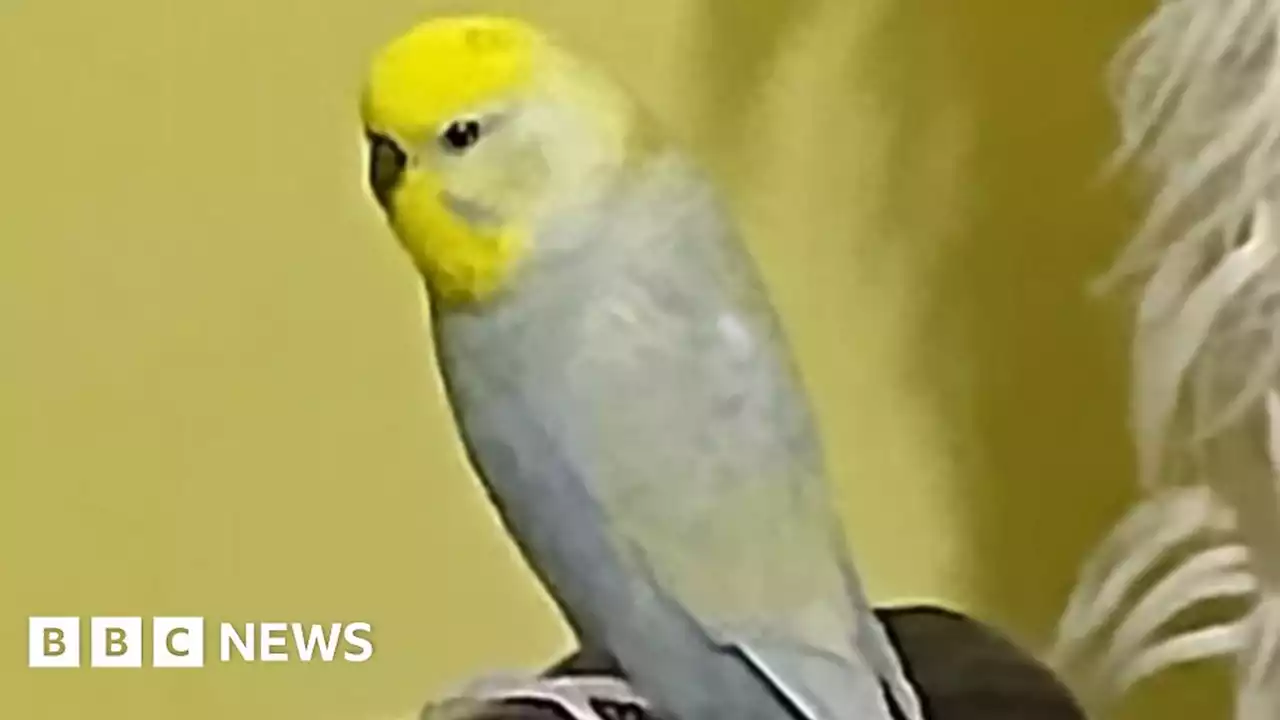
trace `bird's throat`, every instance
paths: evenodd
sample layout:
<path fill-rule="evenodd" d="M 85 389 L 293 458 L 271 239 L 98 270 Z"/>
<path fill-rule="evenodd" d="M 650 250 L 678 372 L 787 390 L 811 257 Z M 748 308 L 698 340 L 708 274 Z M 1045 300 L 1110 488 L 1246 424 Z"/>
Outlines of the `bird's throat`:
<path fill-rule="evenodd" d="M 526 245 L 517 229 L 503 224 L 472 222 L 460 216 L 438 198 L 439 197 L 402 197 L 391 215 L 391 224 L 397 237 L 425 278 L 433 302 L 445 306 L 462 306 L 485 301 L 495 295 L 510 281 Z"/>

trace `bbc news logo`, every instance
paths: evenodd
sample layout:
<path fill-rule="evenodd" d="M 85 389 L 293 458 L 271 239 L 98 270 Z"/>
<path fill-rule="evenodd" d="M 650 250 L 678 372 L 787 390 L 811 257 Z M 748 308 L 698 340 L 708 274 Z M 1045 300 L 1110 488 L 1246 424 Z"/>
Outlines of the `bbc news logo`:
<path fill-rule="evenodd" d="M 142 668 L 144 648 L 150 647 L 150 668 L 201 668 L 206 664 L 205 621 L 203 617 L 153 617 L 146 633 L 142 617 L 89 617 L 87 641 L 82 642 L 82 619 L 78 617 L 30 617 L 29 622 L 29 668 L 81 668 L 83 649 L 87 645 L 89 666 L 97 668 Z M 372 629 L 369 623 L 333 623 L 326 625 L 295 623 L 223 623 L 217 626 L 217 660 L 221 662 L 344 662 L 361 663 L 371 659 L 374 649 L 370 637 Z"/>

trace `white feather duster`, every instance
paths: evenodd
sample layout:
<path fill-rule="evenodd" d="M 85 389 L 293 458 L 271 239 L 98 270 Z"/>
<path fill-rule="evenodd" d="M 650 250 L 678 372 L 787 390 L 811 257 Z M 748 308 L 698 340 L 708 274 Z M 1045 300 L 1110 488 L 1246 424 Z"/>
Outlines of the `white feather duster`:
<path fill-rule="evenodd" d="M 1133 345 L 1132 421 L 1144 497 L 1087 561 L 1060 624 L 1053 662 L 1075 684 L 1084 702 L 1101 714 L 1138 682 L 1175 664 L 1218 657 L 1236 664 L 1236 720 L 1280 719 L 1280 233 L 1280 14 L 1280 0 L 1165 0 L 1120 53 L 1115 66 L 1122 133 L 1121 160 L 1138 160 L 1157 185 L 1148 218 L 1106 282 L 1138 278 L 1143 282 Z"/>

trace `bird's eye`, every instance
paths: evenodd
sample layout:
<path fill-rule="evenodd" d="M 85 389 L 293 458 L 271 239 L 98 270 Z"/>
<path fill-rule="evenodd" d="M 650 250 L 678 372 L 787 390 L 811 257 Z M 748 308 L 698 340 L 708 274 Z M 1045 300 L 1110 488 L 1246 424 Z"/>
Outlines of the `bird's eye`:
<path fill-rule="evenodd" d="M 471 147 L 480 139 L 482 130 L 480 122 L 474 119 L 452 121 L 440 136 L 440 141 L 447 150 L 456 153 L 465 151 Z"/>

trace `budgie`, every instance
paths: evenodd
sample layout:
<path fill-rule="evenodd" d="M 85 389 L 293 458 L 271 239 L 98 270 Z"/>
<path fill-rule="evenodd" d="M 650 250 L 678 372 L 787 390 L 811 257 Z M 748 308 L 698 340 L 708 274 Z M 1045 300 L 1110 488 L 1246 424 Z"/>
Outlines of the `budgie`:
<path fill-rule="evenodd" d="M 554 600 L 583 648 L 614 657 L 633 686 L 671 720 L 889 720 L 924 720 L 920 701 L 887 634 L 869 607 L 828 496 L 821 446 L 796 368 L 758 273 L 722 200 L 703 171 L 663 133 L 619 83 L 525 22 L 505 17 L 463 16 L 429 19 L 388 44 L 371 62 L 360 105 L 369 153 L 368 183 L 393 232 L 424 278 L 442 377 L 468 456 L 512 537 Z"/>

